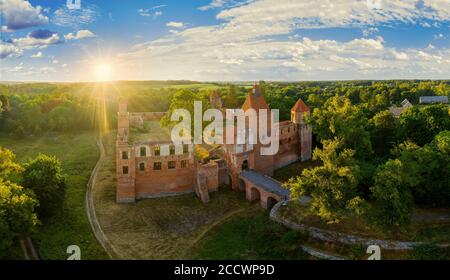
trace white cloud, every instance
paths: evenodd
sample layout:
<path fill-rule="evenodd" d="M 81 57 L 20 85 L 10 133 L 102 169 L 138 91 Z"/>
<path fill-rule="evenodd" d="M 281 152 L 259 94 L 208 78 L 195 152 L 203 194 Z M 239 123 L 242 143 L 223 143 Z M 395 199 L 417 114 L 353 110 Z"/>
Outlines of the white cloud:
<path fill-rule="evenodd" d="M 430 28 L 432 26 L 427 22 L 421 22 L 420 24 L 421 26 L 426 28 Z"/>
<path fill-rule="evenodd" d="M 92 32 L 88 30 L 80 30 L 75 33 L 69 33 L 63 37 L 67 40 L 79 40 L 79 39 L 95 37 L 95 34 Z"/>
<path fill-rule="evenodd" d="M 442 20 L 449 20 L 450 16 L 450 6 L 447 0 L 437 0 L 383 1 L 382 9 L 369 9 L 365 0 L 354 1 L 342 0 L 327 1 L 285 0 L 261 0 L 234 8 L 221 11 L 216 18 L 231 22 L 223 28 L 239 27 L 246 31 L 254 29 L 253 33 L 258 33 L 262 36 L 269 32 L 276 31 L 280 34 L 285 34 L 294 29 L 305 28 L 317 28 L 359 26 L 365 26 L 383 23 L 386 24 L 399 21 L 407 23 L 420 22 L 425 19 L 437 21 Z"/>
<path fill-rule="evenodd" d="M 88 5 L 78 9 L 69 9 L 66 7 L 58 8 L 53 14 L 51 21 L 55 24 L 61 26 L 67 27 L 78 28 L 83 25 L 85 25 L 94 22 L 99 14 L 97 6 L 93 5 Z"/>
<path fill-rule="evenodd" d="M 180 28 L 180 29 L 185 27 L 184 23 L 183 22 L 179 22 L 171 21 L 172 22 L 168 22 L 166 25 L 167 27 Z"/>
<path fill-rule="evenodd" d="M 57 72 L 56 71 L 53 67 L 33 67 L 35 66 L 27 67 L 22 64 L 24 63 L 20 63 L 20 64 L 15 66 L 9 67 L 2 67 L 1 69 L 1 73 L 7 73 L 12 74 L 12 80 L 20 80 L 20 77 L 34 77 L 37 75 L 45 75 L 53 73 Z"/>
<path fill-rule="evenodd" d="M 450 13 L 432 10 L 441 3 L 430 1 L 423 1 L 424 8 L 418 8 L 419 1 L 384 1 L 381 10 L 368 9 L 365 1 L 320 1 L 260 0 L 236 7 L 223 10 L 216 17 L 223 22 L 217 25 L 187 28 L 153 41 L 137 45 L 129 52 L 119 55 L 124 76 L 134 68 L 141 79 L 176 79 L 183 78 L 197 80 L 254 80 L 265 79 L 296 80 L 319 79 L 348 79 L 413 78 L 430 78 L 449 77 L 450 69 L 436 66 L 450 63 L 450 49 L 399 49 L 388 46 L 382 37 L 366 38 L 367 36 L 378 32 L 378 26 L 388 25 L 392 26 L 399 22 L 417 24 L 425 20 L 435 23 L 449 21 Z M 367 31 L 364 37 L 345 41 L 329 40 L 314 40 L 292 33 L 300 28 L 358 27 Z"/>
<path fill-rule="evenodd" d="M 53 33 L 50 37 L 46 38 L 37 38 L 33 37 L 29 34 L 25 37 L 20 38 L 12 39 L 12 42 L 17 46 L 22 48 L 43 47 L 50 45 L 62 43 L 62 39 L 60 37 L 58 33 Z"/>
<path fill-rule="evenodd" d="M 5 42 L 0 42 L 0 59 L 3 59 L 9 57 L 20 57 L 22 54 L 22 49 L 18 47 L 13 44 Z"/>
<path fill-rule="evenodd" d="M 392 55 L 393 55 L 395 59 L 402 60 L 409 60 L 409 56 L 404 52 L 397 52 L 396 50 L 392 50 Z"/>
<path fill-rule="evenodd" d="M 156 5 L 158 6 L 154 6 L 150 9 L 153 9 L 151 10 L 160 9 L 168 6 L 166 5 Z"/>
<path fill-rule="evenodd" d="M 43 57 L 43 53 L 40 51 L 35 54 L 31 55 L 31 58 L 42 58 Z"/>
<path fill-rule="evenodd" d="M 436 40 L 445 39 L 446 37 L 444 34 L 440 33 L 438 34 L 436 34 L 432 37 Z"/>
<path fill-rule="evenodd" d="M 199 7 L 198 9 L 202 11 L 206 11 L 211 9 L 228 8 L 235 7 L 249 3 L 255 0 L 212 0 L 209 4 Z"/>
<path fill-rule="evenodd" d="M 372 52 L 381 51 L 384 49 L 383 42 L 384 41 L 382 37 L 378 37 L 375 39 L 355 39 L 349 42 L 348 45 L 349 49 L 354 49 L 358 52 Z"/>
<path fill-rule="evenodd" d="M 144 9 L 142 8 L 138 10 L 139 15 L 146 17 L 147 17 L 151 16 L 151 12 L 150 14 L 149 9 Z"/>
<path fill-rule="evenodd" d="M 156 18 L 162 15 L 163 13 L 163 12 L 159 10 L 154 12 L 150 11 L 154 8 L 158 8 L 158 6 L 156 6 L 151 9 L 147 9 L 141 8 L 137 10 L 137 11 L 140 16 L 147 17 L 151 17 Z"/>
<path fill-rule="evenodd" d="M 122 72 L 121 79 L 177 79 L 208 80 L 255 80 L 266 79 L 271 80 L 354 79 L 409 78 L 449 78 L 450 48 L 429 47 L 420 49 L 406 48 L 394 48 L 380 36 L 375 37 L 379 27 L 388 26 L 395 27 L 397 23 L 438 27 L 450 21 L 450 6 L 447 0 L 433 0 L 383 1 L 380 9 L 369 9 L 366 0 L 339 0 L 327 1 L 291 0 L 221 1 L 213 0 L 204 10 L 215 8 L 221 9 L 217 16 L 220 23 L 215 25 L 179 28 L 171 24 L 170 34 L 155 40 L 137 45 L 127 52 L 119 55 L 115 64 Z M 314 40 L 303 36 L 296 30 L 334 27 L 354 27 L 362 29 L 363 37 L 345 40 Z M 138 14 L 155 18 L 161 15 L 160 6 L 154 9 L 139 9 Z"/>
<path fill-rule="evenodd" d="M 19 0 L 0 0 L 0 12 L 5 24 L 2 28 L 2 31 L 14 31 L 30 27 L 46 24 L 48 23 L 48 17 L 42 15 L 42 7 L 38 6 L 34 7 L 31 5 L 29 1 Z"/>
<path fill-rule="evenodd" d="M 366 28 L 362 30 L 364 38 L 365 37 L 367 37 L 371 35 L 379 32 L 379 29 L 376 27 L 370 27 Z"/>
<path fill-rule="evenodd" d="M 199 7 L 199 10 L 205 11 L 211 9 L 215 8 L 219 8 L 223 6 L 224 6 L 227 1 L 228 0 L 213 0 L 210 4 L 203 6 Z"/>
<path fill-rule="evenodd" d="M 195 37 L 183 35 L 184 30 L 165 39 L 138 45 L 131 52 L 123 54 L 119 57 L 119 64 L 126 74 L 128 69 L 142 69 L 140 78 L 165 79 L 176 79 L 183 78 L 197 80 L 253 80 L 266 79 L 293 80 L 328 79 L 350 79 L 411 78 L 444 77 L 450 75 L 450 70 L 436 65 L 442 65 L 450 63 L 450 49 L 444 49 L 400 49 L 386 47 L 383 38 L 379 37 L 373 39 L 359 38 L 343 42 L 332 40 L 314 40 L 304 37 L 294 41 L 259 40 L 216 42 L 207 40 L 203 37 Z M 185 39 L 179 44 L 179 38 Z"/>

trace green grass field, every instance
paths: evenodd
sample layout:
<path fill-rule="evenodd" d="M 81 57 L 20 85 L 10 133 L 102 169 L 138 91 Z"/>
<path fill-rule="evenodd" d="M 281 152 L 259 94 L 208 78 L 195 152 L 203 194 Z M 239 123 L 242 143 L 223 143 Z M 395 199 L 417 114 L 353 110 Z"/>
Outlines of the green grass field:
<path fill-rule="evenodd" d="M 197 247 L 194 257 L 196 259 L 229 260 L 259 260 L 282 259 L 307 259 L 310 257 L 299 247 L 306 237 L 299 232 L 291 230 L 275 222 L 269 220 L 267 211 L 259 208 L 256 208 L 251 211 L 245 212 L 234 216 L 224 223 L 209 232 Z"/>
<path fill-rule="evenodd" d="M 42 221 L 37 231 L 32 237 L 41 259 L 67 259 L 66 248 L 70 245 L 78 245 L 81 250 L 81 259 L 104 259 L 109 258 L 92 233 L 90 225 L 86 215 L 85 204 L 85 196 L 86 186 L 91 172 L 98 158 L 99 153 L 96 144 L 96 132 L 81 132 L 61 134 L 53 133 L 37 138 L 33 137 L 21 139 L 13 139 L 4 137 L 0 137 L 0 145 L 12 150 L 17 156 L 17 161 L 23 163 L 41 153 L 55 156 L 61 161 L 64 172 L 67 176 L 67 190 L 66 199 L 62 211 L 50 219 Z"/>

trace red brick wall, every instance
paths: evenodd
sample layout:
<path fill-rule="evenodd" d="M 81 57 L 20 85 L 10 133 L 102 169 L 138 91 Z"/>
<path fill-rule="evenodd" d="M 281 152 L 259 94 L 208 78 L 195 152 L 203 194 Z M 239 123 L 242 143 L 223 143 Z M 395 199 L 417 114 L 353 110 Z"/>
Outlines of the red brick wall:
<path fill-rule="evenodd" d="M 170 155 L 172 156 L 152 157 L 136 157 L 136 197 L 140 198 L 153 196 L 163 194 L 180 193 L 192 191 L 194 190 L 195 168 L 192 162 L 189 161 L 189 155 Z M 176 165 L 175 169 L 168 169 L 168 161 L 175 161 Z M 160 170 L 153 170 L 154 162 L 160 162 L 162 169 Z M 189 165 L 185 168 L 181 167 L 181 160 L 187 160 Z M 145 170 L 141 171 L 139 167 L 140 162 L 145 164 Z"/>
<path fill-rule="evenodd" d="M 206 179 L 206 184 L 209 191 L 214 191 L 218 190 L 219 184 L 219 167 L 217 163 L 213 161 L 209 163 L 204 165 L 198 166 L 198 172 L 204 174 Z"/>

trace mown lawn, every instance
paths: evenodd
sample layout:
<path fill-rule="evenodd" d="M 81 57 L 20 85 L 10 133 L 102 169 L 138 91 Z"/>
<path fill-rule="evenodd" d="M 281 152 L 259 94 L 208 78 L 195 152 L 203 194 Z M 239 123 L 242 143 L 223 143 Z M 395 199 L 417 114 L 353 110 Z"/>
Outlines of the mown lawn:
<path fill-rule="evenodd" d="M 81 259 L 107 259 L 108 257 L 92 232 L 86 213 L 85 204 L 85 193 L 90 174 L 98 158 L 99 153 L 96 144 L 96 132 L 80 132 L 78 133 L 49 133 L 44 136 L 19 139 L 0 137 L 0 145 L 12 150 L 17 156 L 17 161 L 23 163 L 41 153 L 56 156 L 61 162 L 67 181 L 67 192 L 63 209 L 53 217 L 46 220 L 42 220 L 37 232 L 32 237 L 41 259 L 67 259 L 66 248 L 70 245 L 78 245 L 81 250 Z"/>

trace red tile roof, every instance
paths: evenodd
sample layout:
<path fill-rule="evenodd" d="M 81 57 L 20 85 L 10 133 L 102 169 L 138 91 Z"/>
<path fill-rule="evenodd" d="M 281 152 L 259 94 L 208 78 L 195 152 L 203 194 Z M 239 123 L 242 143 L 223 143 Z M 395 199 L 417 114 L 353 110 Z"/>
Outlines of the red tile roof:
<path fill-rule="evenodd" d="M 300 99 L 299 99 L 291 110 L 291 111 L 298 112 L 304 112 L 309 111 L 309 109 L 307 105 Z"/>
<path fill-rule="evenodd" d="M 266 102 L 264 97 L 261 93 L 259 87 L 256 85 L 254 85 L 252 91 L 248 94 L 246 99 L 242 107 L 243 110 L 245 111 L 251 108 L 256 109 L 254 110 L 265 109 L 269 109 L 269 107 Z"/>

